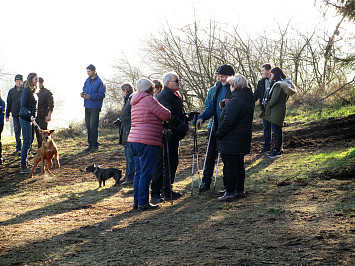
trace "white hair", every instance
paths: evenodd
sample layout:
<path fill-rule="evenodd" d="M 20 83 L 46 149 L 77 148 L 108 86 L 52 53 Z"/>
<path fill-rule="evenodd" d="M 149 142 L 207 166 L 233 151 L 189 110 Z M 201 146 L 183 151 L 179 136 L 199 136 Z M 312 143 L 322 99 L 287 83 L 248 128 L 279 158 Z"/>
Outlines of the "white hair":
<path fill-rule="evenodd" d="M 233 77 L 232 78 L 229 82 L 231 85 L 232 86 L 236 88 L 237 89 L 242 89 L 246 87 L 248 87 L 248 81 L 245 76 L 241 75 L 242 74 L 238 74 Z"/>
<path fill-rule="evenodd" d="M 171 82 L 174 76 L 178 77 L 177 73 L 173 72 L 169 72 L 164 74 L 162 80 L 163 78 L 163 82 L 164 86 L 167 86 L 167 82 L 171 81 L 169 82 Z"/>

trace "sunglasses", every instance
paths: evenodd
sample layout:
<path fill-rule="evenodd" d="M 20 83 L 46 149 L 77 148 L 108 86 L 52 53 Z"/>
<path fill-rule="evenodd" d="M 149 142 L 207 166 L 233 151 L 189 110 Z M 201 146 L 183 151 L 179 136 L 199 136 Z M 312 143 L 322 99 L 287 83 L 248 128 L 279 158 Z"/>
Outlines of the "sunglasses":
<path fill-rule="evenodd" d="M 177 79 L 173 81 L 169 81 L 172 82 L 174 82 L 178 84 L 181 82 L 179 81 L 181 80 Z"/>

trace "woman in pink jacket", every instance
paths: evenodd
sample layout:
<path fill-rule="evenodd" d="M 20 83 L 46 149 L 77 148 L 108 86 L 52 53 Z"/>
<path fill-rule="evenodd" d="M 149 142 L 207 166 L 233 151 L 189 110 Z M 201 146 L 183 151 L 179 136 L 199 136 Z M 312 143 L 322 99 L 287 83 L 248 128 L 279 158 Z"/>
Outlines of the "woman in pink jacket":
<path fill-rule="evenodd" d="M 149 79 L 141 78 L 136 85 L 137 93 L 133 95 L 131 102 L 131 119 L 132 123 L 128 139 L 129 144 L 136 166 L 136 171 L 133 184 L 134 188 L 134 202 L 133 209 L 146 210 L 159 207 L 150 203 L 149 202 L 149 186 L 154 174 L 159 147 L 163 145 L 162 138 L 162 128 L 163 122 L 169 119 L 171 115 L 170 111 L 159 103 L 153 96 L 154 89 L 154 85 Z"/>

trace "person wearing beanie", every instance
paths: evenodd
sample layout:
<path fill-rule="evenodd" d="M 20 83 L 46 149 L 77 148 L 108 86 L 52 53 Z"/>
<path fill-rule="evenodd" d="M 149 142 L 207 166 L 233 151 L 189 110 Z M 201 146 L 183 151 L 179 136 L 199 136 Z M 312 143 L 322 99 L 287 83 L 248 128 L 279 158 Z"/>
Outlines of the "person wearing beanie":
<path fill-rule="evenodd" d="M 87 68 L 87 73 L 89 77 L 86 80 L 84 84 L 83 89 L 80 95 L 84 100 L 85 114 L 85 122 L 87 130 L 88 140 L 88 147 L 83 151 L 91 152 L 95 152 L 98 148 L 98 136 L 99 116 L 105 96 L 106 88 L 102 81 L 96 73 L 96 69 L 94 65 L 90 64 Z"/>
<path fill-rule="evenodd" d="M 218 128 L 219 119 L 222 109 L 219 103 L 222 102 L 226 102 L 230 96 L 231 93 L 230 88 L 230 84 L 226 81 L 235 74 L 233 67 L 230 65 L 225 64 L 218 67 L 216 71 L 217 77 L 217 81 L 216 85 L 210 88 L 207 95 L 204 105 L 204 112 L 198 117 L 197 122 L 197 127 L 201 128 L 202 123 L 207 120 L 210 119 L 208 127 L 209 144 L 205 161 L 205 167 L 203 172 L 202 183 L 199 191 L 204 191 L 209 190 L 213 175 L 214 171 L 215 161 L 218 155 L 217 147 L 217 143 L 216 139 L 215 134 Z"/>
<path fill-rule="evenodd" d="M 18 73 L 15 77 L 15 86 L 11 89 L 9 91 L 7 97 L 7 104 L 5 116 L 6 118 L 6 122 L 10 122 L 10 114 L 11 112 L 13 122 L 13 126 L 15 135 L 16 143 L 16 149 L 13 154 L 19 154 L 21 151 L 22 146 L 21 139 L 21 127 L 19 117 L 21 105 L 21 100 L 23 89 L 23 76 L 19 74 Z"/>
<path fill-rule="evenodd" d="M 53 95 L 51 91 L 44 87 L 44 82 L 43 78 L 39 77 L 39 92 L 37 93 L 38 99 L 38 108 L 36 120 L 37 123 L 42 130 L 47 130 L 48 128 L 48 122 L 51 121 L 51 117 L 54 107 L 54 102 Z M 42 145 L 42 137 L 37 127 L 35 127 L 36 136 L 39 149 Z"/>
<path fill-rule="evenodd" d="M 156 208 L 159 206 L 157 205 L 149 203 L 149 186 L 154 174 L 156 166 L 156 162 L 159 152 L 159 147 L 163 146 L 162 135 L 162 130 L 163 122 L 167 120 L 171 117 L 171 112 L 157 101 L 153 96 L 154 90 L 154 84 L 149 80 L 145 78 L 142 78 L 137 81 L 136 88 L 138 92 L 132 96 L 131 105 L 131 118 L 132 124 L 128 138 L 128 142 L 135 162 L 136 170 L 135 176 L 133 181 L 134 191 L 134 202 L 133 209 L 137 209 L 143 211 Z"/>

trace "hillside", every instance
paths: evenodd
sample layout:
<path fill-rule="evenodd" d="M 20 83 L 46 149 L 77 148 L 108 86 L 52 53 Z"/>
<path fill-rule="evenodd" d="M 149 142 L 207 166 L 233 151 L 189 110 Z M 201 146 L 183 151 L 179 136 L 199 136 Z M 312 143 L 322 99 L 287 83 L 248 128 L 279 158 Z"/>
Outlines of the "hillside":
<path fill-rule="evenodd" d="M 297 122 L 288 123 L 284 129 L 284 155 L 276 160 L 258 153 L 262 146 L 262 128 L 258 121 L 254 126 L 252 153 L 246 157 L 246 198 L 232 203 L 221 203 L 217 201 L 217 195 L 211 191 L 198 195 L 196 176 L 193 196 L 191 192 L 192 139 L 183 139 L 180 149 L 180 163 L 175 187 L 185 195 L 177 201 L 163 203 L 159 210 L 140 212 L 131 209 L 133 202 L 133 189 L 129 187 L 113 187 L 113 178 L 100 190 L 93 174 L 85 172 L 85 167 L 94 162 L 124 169 L 123 149 L 118 145 L 117 129 L 101 131 L 99 152 L 92 154 L 82 152 L 86 146 L 85 135 L 72 138 L 54 137 L 60 150 L 61 170 L 54 170 L 55 176 L 40 176 L 38 169 L 32 179 L 19 174 L 19 158 L 7 155 L 5 165 L 1 166 L 0 189 L 0 264 L 38 265 L 47 264 L 108 265 L 138 264 L 151 265 L 263 265 L 267 264 L 284 265 L 353 265 L 355 261 L 355 184 L 354 180 L 355 166 L 355 114 L 349 116 L 305 123 Z M 200 163 L 202 168 L 208 133 L 202 130 L 198 135 Z M 4 154 L 11 154 L 14 144 L 4 144 Z M 222 186 L 222 179 L 218 177 L 216 191 Z"/>

